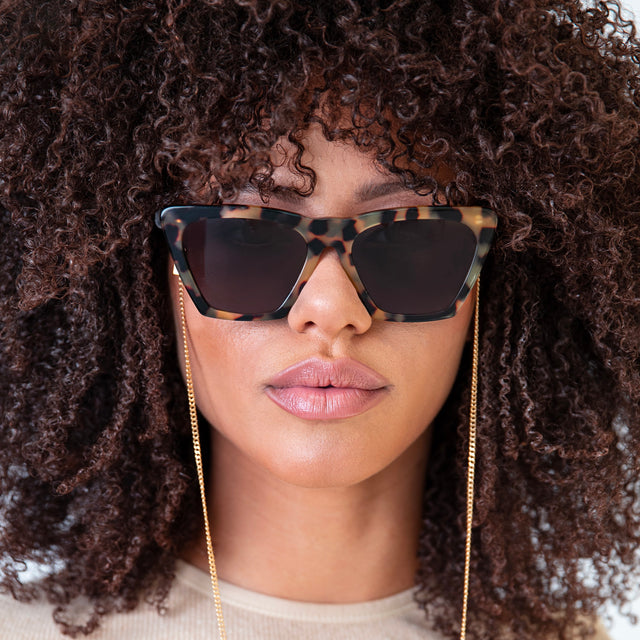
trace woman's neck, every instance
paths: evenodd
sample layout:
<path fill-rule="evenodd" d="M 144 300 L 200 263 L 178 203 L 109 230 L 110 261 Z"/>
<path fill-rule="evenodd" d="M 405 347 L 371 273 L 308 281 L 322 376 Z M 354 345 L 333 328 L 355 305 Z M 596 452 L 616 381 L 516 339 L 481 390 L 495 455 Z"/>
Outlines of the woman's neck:
<path fill-rule="evenodd" d="M 310 488 L 291 485 L 270 474 L 240 454 L 230 442 L 213 432 L 213 461 L 208 500 L 219 578 L 244 588 L 282 598 L 311 602 L 340 603 L 368 601 L 392 595 L 413 585 L 421 514 L 423 487 L 431 430 L 427 430 L 400 458 L 375 476 L 353 486 L 344 487 Z M 204 570 L 208 568 L 203 536 L 185 552 L 185 559 Z"/>

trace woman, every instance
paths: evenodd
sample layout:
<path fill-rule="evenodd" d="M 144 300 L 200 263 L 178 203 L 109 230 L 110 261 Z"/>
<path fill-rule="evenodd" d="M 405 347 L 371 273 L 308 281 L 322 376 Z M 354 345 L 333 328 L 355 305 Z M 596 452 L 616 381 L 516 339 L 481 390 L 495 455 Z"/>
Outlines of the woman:
<path fill-rule="evenodd" d="M 253 2 L 104 2 L 6 2 L 2 4 L 0 182 L 3 208 L 1 345 L 2 637 L 185 638 L 247 638 L 594 638 L 594 616 L 605 601 L 623 602 L 640 535 L 635 486 L 639 452 L 640 279 L 638 269 L 640 187 L 638 39 L 611 2 L 587 9 L 575 2 Z"/>

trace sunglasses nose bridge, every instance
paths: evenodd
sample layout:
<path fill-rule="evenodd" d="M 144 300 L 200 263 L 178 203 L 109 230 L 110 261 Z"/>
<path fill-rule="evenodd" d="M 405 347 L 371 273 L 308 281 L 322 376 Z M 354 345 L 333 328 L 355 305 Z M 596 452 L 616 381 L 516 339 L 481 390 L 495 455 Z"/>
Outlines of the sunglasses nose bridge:
<path fill-rule="evenodd" d="M 308 244 L 308 248 L 307 259 L 301 273 L 295 288 L 294 298 L 291 302 L 296 300 L 312 276 L 322 259 L 323 260 L 332 253 L 335 253 L 345 274 L 355 289 L 359 296 L 361 296 L 363 288 L 356 271 L 351 261 L 351 243 L 331 237 L 322 238 L 316 238 Z"/>
<path fill-rule="evenodd" d="M 344 329 L 358 333 L 363 333 L 372 325 L 371 311 L 364 304 L 352 278 L 342 259 L 346 253 L 328 243 L 319 253 L 311 256 L 305 266 L 301 279 L 291 300 L 288 316 L 289 326 L 297 332 L 310 331 L 318 332 L 326 338 L 332 340 Z"/>

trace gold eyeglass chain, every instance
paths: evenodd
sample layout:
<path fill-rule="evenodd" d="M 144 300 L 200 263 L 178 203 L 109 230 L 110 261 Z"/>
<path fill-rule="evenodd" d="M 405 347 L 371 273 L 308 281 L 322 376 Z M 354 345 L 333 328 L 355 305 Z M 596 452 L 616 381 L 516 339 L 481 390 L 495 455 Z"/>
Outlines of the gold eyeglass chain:
<path fill-rule="evenodd" d="M 477 418 L 477 392 L 479 349 L 479 307 L 480 277 L 476 284 L 476 298 L 474 320 L 471 391 L 469 417 L 469 433 L 466 500 L 466 529 L 463 597 L 460 640 L 465 640 L 466 636 L 467 615 L 470 569 L 475 470 Z M 184 350 L 185 370 L 190 418 L 195 460 L 202 504 L 208 561 L 220 640 L 226 640 L 226 636 L 214 554 L 208 516 L 199 432 L 188 345 L 184 304 L 183 285 L 179 283 L 179 300 Z"/>
<path fill-rule="evenodd" d="M 194 453 L 203 512 L 206 543 L 208 561 L 219 635 L 220 640 L 226 640 L 226 633 L 223 616 L 214 552 L 210 530 L 205 492 L 205 486 L 197 414 L 191 369 L 188 345 L 184 304 L 183 285 L 179 281 L 179 299 L 185 362 L 185 374 L 187 386 L 189 410 Z"/>
<path fill-rule="evenodd" d="M 479 348 L 479 312 L 480 280 L 479 276 L 476 283 L 476 295 L 474 319 L 474 330 L 472 360 L 472 372 L 470 396 L 468 457 L 467 468 L 466 499 L 466 530 L 462 612 L 461 623 L 460 640 L 465 640 L 466 636 L 468 598 L 470 570 L 472 529 L 476 450 L 477 418 L 477 395 Z"/>

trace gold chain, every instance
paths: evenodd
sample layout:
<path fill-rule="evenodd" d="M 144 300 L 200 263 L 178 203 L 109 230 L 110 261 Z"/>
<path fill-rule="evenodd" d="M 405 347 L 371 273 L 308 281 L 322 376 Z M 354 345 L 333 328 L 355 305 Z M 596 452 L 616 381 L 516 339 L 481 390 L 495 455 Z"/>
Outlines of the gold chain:
<path fill-rule="evenodd" d="M 473 509 L 476 448 L 477 400 L 478 365 L 479 353 L 479 306 L 480 278 L 478 278 L 476 286 L 476 297 L 474 325 L 471 390 L 469 417 L 469 433 L 468 456 L 466 502 L 466 527 L 465 558 L 462 615 L 461 623 L 460 640 L 465 640 L 466 636 L 468 598 L 470 569 Z"/>
<path fill-rule="evenodd" d="M 202 455 L 199 435 L 197 414 L 191 370 L 187 337 L 186 320 L 184 305 L 183 286 L 179 281 L 179 299 L 185 362 L 185 374 L 187 386 L 190 419 L 195 460 L 202 504 L 208 560 L 219 635 L 220 640 L 226 640 L 226 636 L 216 567 L 208 516 L 202 460 Z"/>
<path fill-rule="evenodd" d="M 469 418 L 469 442 L 468 449 L 466 531 L 463 597 L 460 640 L 466 640 L 467 611 L 470 569 L 475 467 L 476 449 L 477 393 L 479 347 L 479 303 L 480 279 L 478 278 L 476 286 L 476 298 L 474 324 L 471 391 Z M 179 283 L 179 299 L 184 349 L 185 371 L 194 452 L 203 511 L 208 560 L 220 640 L 226 640 L 226 634 L 219 591 L 217 572 L 208 517 L 197 415 L 188 347 L 184 305 L 183 286 Z"/>

